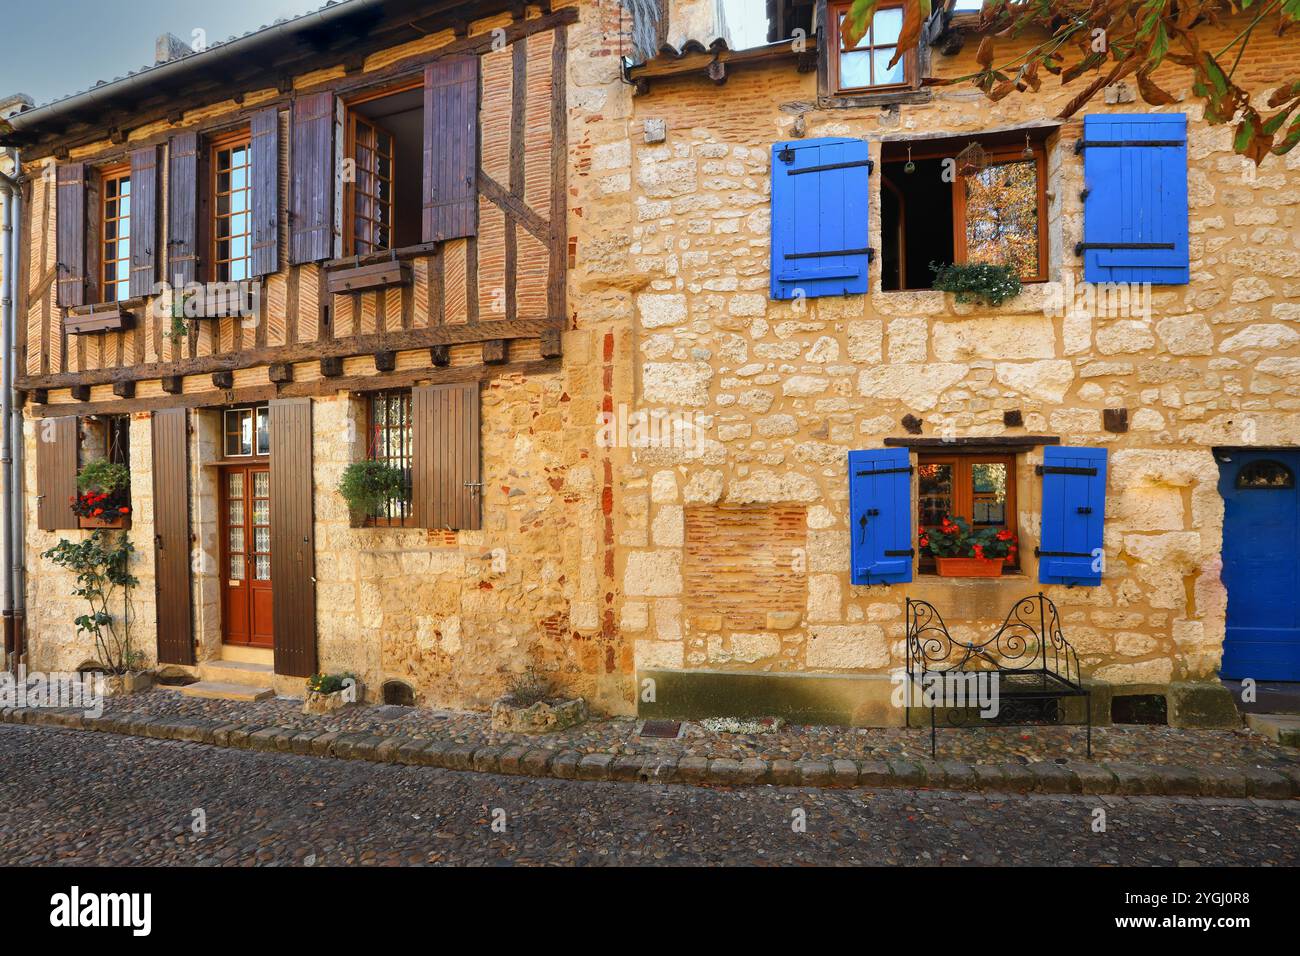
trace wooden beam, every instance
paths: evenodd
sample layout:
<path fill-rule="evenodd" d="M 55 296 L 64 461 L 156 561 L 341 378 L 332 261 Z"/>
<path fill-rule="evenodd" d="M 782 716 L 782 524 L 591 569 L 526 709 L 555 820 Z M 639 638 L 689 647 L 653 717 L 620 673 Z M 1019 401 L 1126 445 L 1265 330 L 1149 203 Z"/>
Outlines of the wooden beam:
<path fill-rule="evenodd" d="M 176 375 L 161 376 L 161 387 L 163 391 L 169 394 L 181 394 L 183 391 L 183 380 L 182 376 Z"/>
<path fill-rule="evenodd" d="M 445 367 L 450 365 L 450 348 L 445 345 L 435 345 L 430 348 L 430 356 L 433 365 L 439 367 Z"/>
<path fill-rule="evenodd" d="M 122 381 L 113 384 L 113 394 L 121 398 L 128 399 L 134 397 L 136 386 L 135 381 Z"/>
<path fill-rule="evenodd" d="M 211 379 L 214 387 L 225 390 L 233 388 L 234 383 L 233 378 L 233 372 L 228 370 L 212 372 Z"/>
<path fill-rule="evenodd" d="M 392 372 L 395 368 L 396 355 L 395 351 L 386 350 L 374 353 L 374 365 L 377 372 Z"/>
<path fill-rule="evenodd" d="M 557 358 L 561 356 L 562 352 L 562 332 L 558 329 L 552 329 L 544 333 L 541 337 L 540 353 L 543 358 Z"/>
<path fill-rule="evenodd" d="M 88 402 L 91 394 L 91 386 L 84 384 L 75 385 L 70 389 L 70 393 L 74 399 L 80 402 Z"/>
<path fill-rule="evenodd" d="M 473 326 L 462 324 L 409 329 L 283 346 L 260 347 L 218 356 L 201 356 L 174 362 L 159 362 L 116 368 L 20 377 L 15 384 L 20 388 L 66 388 L 78 384 L 106 384 L 122 380 L 147 380 L 170 376 L 200 375 L 211 372 L 249 368 L 280 362 L 296 362 L 328 357 L 350 357 L 384 351 L 416 350 L 436 345 L 470 344 L 488 340 L 538 337 L 548 329 L 562 327 L 562 320 L 558 318 L 493 320 Z"/>
<path fill-rule="evenodd" d="M 334 378 L 342 375 L 343 371 L 343 357 L 333 356 L 320 359 L 320 371 L 322 376 L 329 378 Z"/>
<path fill-rule="evenodd" d="M 268 376 L 270 381 L 274 384 L 283 384 L 293 381 L 293 366 L 288 363 L 275 363 L 270 366 L 268 370 Z"/>
<path fill-rule="evenodd" d="M 482 360 L 484 364 L 501 364 L 505 362 L 507 357 L 506 340 L 497 339 L 482 342 Z"/>

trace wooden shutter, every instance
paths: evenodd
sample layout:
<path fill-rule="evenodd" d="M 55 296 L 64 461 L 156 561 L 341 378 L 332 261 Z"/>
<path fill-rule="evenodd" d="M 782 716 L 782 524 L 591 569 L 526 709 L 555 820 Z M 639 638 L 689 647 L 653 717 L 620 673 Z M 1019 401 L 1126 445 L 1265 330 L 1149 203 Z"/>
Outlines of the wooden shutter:
<path fill-rule="evenodd" d="M 478 206 L 476 177 L 479 161 L 479 56 L 467 55 L 441 58 L 426 67 L 424 81 L 424 186 L 423 241 L 432 242 L 476 235 Z"/>
<path fill-rule="evenodd" d="M 291 263 L 298 264 L 320 261 L 333 257 L 333 219 L 335 186 L 334 151 L 335 106 L 332 92 L 302 96 L 292 104 L 291 164 L 292 176 Z"/>
<path fill-rule="evenodd" d="M 868 292 L 870 257 L 868 230 L 869 177 L 872 165 L 867 142 L 855 139 L 827 138 L 773 144 L 772 150 L 771 229 L 770 255 L 771 297 L 777 299 L 807 298 Z"/>
<path fill-rule="evenodd" d="M 165 280 L 178 288 L 196 280 L 199 243 L 199 138 L 194 132 L 171 137 L 169 149 L 168 201 L 168 270 Z"/>
<path fill-rule="evenodd" d="M 908 450 L 901 448 L 850 451 L 849 457 L 851 556 L 852 584 L 904 583 L 912 581 L 914 552 L 911 509 L 911 468 Z"/>
<path fill-rule="evenodd" d="M 191 550 L 189 507 L 187 409 L 173 408 L 154 412 L 152 418 L 153 494 L 155 529 L 155 580 L 157 615 L 157 658 L 159 663 L 191 665 L 195 662 L 192 633 Z"/>
<path fill-rule="evenodd" d="M 478 382 L 468 382 L 413 388 L 413 470 L 412 479 L 413 513 L 418 527 L 475 531 L 481 528 L 480 417 Z"/>
<path fill-rule="evenodd" d="M 136 297 L 152 296 L 157 280 L 157 265 L 160 258 L 157 254 L 158 234 L 158 168 L 157 147 L 152 146 L 131 152 L 131 175 L 130 248 L 131 252 L 130 295 Z"/>
<path fill-rule="evenodd" d="M 1078 249 L 1083 255 L 1086 282 L 1149 282 L 1155 284 L 1187 284 L 1190 280 L 1186 114 L 1171 114 L 1102 114 L 1085 116 L 1083 144 L 1085 159 L 1084 241 Z"/>
<path fill-rule="evenodd" d="M 42 530 L 64 530 L 78 528 L 78 520 L 71 506 L 76 493 L 76 477 L 78 465 L 79 431 L 78 420 L 75 416 L 43 419 L 36 423 L 37 447 L 37 482 L 38 502 L 37 525 Z"/>
<path fill-rule="evenodd" d="M 269 108 L 253 115 L 251 122 L 252 210 L 252 275 L 260 277 L 279 271 L 278 173 L 279 169 L 279 108 Z"/>
<path fill-rule="evenodd" d="M 1107 452 L 1106 448 L 1047 446 L 1044 451 L 1040 545 L 1037 550 L 1040 582 L 1073 585 L 1100 585 L 1104 539 L 1105 490 L 1107 477 Z"/>
<path fill-rule="evenodd" d="M 272 400 L 269 404 L 270 456 L 271 559 L 275 673 L 306 678 L 317 671 L 314 553 L 312 449 L 312 407 L 310 398 Z"/>
<path fill-rule="evenodd" d="M 57 189 L 56 202 L 56 238 L 58 262 L 57 304 L 68 308 L 86 304 L 86 198 L 85 165 L 80 163 L 59 165 L 56 174 Z"/>

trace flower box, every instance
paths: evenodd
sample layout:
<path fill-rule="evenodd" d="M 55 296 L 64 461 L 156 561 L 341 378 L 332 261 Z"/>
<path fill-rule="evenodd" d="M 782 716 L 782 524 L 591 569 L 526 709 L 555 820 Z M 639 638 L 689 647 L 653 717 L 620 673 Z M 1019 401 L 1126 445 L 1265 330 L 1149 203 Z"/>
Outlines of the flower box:
<path fill-rule="evenodd" d="M 946 557 L 935 557 L 938 574 L 945 577 L 1000 577 L 1005 558 Z"/>
<path fill-rule="evenodd" d="M 130 516 L 120 514 L 112 517 L 104 516 L 97 517 L 83 516 L 78 516 L 78 526 L 82 529 L 105 529 L 122 530 L 130 528 L 131 524 Z"/>

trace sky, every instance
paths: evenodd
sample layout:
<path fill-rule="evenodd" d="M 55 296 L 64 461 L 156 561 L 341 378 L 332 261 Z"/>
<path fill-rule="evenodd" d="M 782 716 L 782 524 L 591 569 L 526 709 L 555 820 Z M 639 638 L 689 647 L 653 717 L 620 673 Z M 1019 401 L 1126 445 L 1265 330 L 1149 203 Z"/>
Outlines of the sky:
<path fill-rule="evenodd" d="M 323 6 L 326 0 L 41 0 L 22 4 L 5 2 L 0 27 L 0 100 L 15 92 L 28 93 L 39 105 L 91 87 L 99 80 L 109 80 L 153 63 L 156 36 L 169 31 L 190 43 L 195 30 L 205 30 L 208 42 L 218 42 L 270 23 L 280 17 L 292 17 Z"/>

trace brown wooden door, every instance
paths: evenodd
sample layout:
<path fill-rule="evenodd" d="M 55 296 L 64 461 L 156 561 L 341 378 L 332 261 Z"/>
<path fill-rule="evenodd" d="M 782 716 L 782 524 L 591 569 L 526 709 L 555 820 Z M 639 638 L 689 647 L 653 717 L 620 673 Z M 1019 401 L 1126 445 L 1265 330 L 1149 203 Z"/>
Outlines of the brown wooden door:
<path fill-rule="evenodd" d="M 157 652 L 159 663 L 194 664 L 194 643 L 192 638 L 191 547 L 189 509 L 187 409 L 182 408 L 154 411 L 152 419 L 153 489 L 155 521 L 155 573 L 157 608 Z"/>
<path fill-rule="evenodd" d="M 223 469 L 221 506 L 223 622 L 225 643 L 271 648 L 274 644 L 270 518 L 270 470 L 266 464 L 233 466 Z"/>

